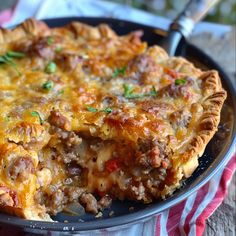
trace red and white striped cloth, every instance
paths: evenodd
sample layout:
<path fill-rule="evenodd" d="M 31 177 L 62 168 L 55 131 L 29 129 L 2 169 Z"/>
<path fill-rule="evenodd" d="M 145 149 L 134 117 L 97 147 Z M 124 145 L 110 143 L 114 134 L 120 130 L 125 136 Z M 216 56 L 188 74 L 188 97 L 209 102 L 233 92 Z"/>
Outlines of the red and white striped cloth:
<path fill-rule="evenodd" d="M 200 236 L 204 233 L 206 219 L 213 213 L 222 202 L 227 193 L 227 188 L 236 168 L 236 154 L 234 154 L 226 166 L 222 169 L 206 184 L 196 192 L 180 203 L 173 207 L 161 213 L 161 214 L 145 223 L 141 223 L 119 231 L 113 231 L 103 230 L 90 235 L 120 236 L 124 235 L 135 236 L 139 235 L 174 236 L 183 236 L 187 235 Z M 56 6 L 54 0 L 20 0 L 15 6 L 8 10 L 0 12 L 0 25 L 8 26 L 17 24 L 27 18 L 32 16 L 36 18 L 44 18 L 64 16 L 85 16 L 89 15 L 96 16 L 121 16 L 128 20 L 133 20 L 152 25 L 155 21 L 155 26 L 164 28 L 168 27 L 169 21 L 164 18 L 156 16 L 126 7 L 130 14 L 124 14 L 124 8 L 116 4 L 108 2 L 91 0 L 69 1 L 71 0 L 57 0 Z M 220 29 L 221 33 L 227 32 L 229 28 L 212 24 L 210 28 L 208 23 L 203 23 L 198 25 L 198 32 L 208 28 L 216 32 Z M 32 235 L 30 234 L 22 234 L 0 226 L 0 235 Z M 62 235 L 57 233 L 54 235 Z"/>
<path fill-rule="evenodd" d="M 205 222 L 208 217 L 212 215 L 212 214 L 222 202 L 227 193 L 227 188 L 233 175 L 236 168 L 236 153 L 227 164 L 224 169 L 220 170 L 211 180 L 196 192 L 180 203 L 170 209 L 165 211 L 158 216 L 157 217 L 156 231 L 156 235 L 167 235 L 171 236 L 186 235 L 193 235 L 200 236 L 203 234 L 205 227 Z"/>

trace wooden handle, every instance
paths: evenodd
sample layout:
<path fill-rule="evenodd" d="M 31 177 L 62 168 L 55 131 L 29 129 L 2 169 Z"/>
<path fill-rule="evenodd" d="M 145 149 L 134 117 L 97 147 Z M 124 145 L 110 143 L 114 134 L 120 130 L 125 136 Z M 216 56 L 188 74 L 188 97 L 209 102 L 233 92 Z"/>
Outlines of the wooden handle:
<path fill-rule="evenodd" d="M 184 9 L 173 22 L 170 27 L 170 30 L 176 30 L 180 32 L 184 37 L 188 37 L 192 31 L 195 24 L 203 18 L 208 12 L 211 7 L 216 4 L 219 0 L 190 0 Z"/>
<path fill-rule="evenodd" d="M 190 0 L 184 9 L 179 15 L 171 24 L 170 26 L 168 35 L 163 44 L 163 48 L 167 51 L 170 56 L 174 56 L 176 54 L 176 50 L 180 42 L 183 37 L 186 38 L 190 35 L 194 27 L 194 25 L 204 17 L 212 6 L 216 4 L 219 0 Z"/>
<path fill-rule="evenodd" d="M 190 18 L 191 19 L 196 23 L 199 21 L 208 13 L 209 9 L 213 7 L 219 0 L 190 0 L 183 11 L 180 15 L 182 14 L 186 17 Z M 178 16 L 177 20 L 179 18 Z"/>

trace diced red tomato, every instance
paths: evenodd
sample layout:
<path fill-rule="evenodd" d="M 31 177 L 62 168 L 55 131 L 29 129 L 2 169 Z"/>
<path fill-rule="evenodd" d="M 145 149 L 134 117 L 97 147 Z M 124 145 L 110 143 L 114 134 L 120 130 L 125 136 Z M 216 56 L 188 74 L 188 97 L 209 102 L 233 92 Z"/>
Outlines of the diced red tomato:
<path fill-rule="evenodd" d="M 102 198 L 103 197 L 106 195 L 106 192 L 97 190 L 97 194 L 100 195 L 98 196 Z"/>
<path fill-rule="evenodd" d="M 108 160 L 105 164 L 105 169 L 110 172 L 113 172 L 119 169 L 120 167 L 119 159 L 117 158 L 112 159 Z"/>
<path fill-rule="evenodd" d="M 178 73 L 176 71 L 165 67 L 164 69 L 164 73 L 168 74 L 169 76 L 175 79 L 178 77 Z"/>

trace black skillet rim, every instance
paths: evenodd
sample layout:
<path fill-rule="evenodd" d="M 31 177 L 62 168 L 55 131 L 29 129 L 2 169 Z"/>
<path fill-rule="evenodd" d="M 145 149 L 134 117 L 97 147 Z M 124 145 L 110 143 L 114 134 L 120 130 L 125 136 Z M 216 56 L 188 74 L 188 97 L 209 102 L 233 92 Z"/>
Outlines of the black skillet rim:
<path fill-rule="evenodd" d="M 206 175 L 190 185 L 186 192 L 175 195 L 160 203 L 155 204 L 145 209 L 127 215 L 106 219 L 98 220 L 87 222 L 80 222 L 76 223 L 74 222 L 68 223 L 35 221 L 22 219 L 17 217 L 4 214 L 0 214 L 0 222 L 8 225 L 12 225 L 24 228 L 30 228 L 35 230 L 39 230 L 64 231 L 62 232 L 71 231 L 85 231 L 102 229 L 128 225 L 134 223 L 147 219 L 177 204 L 195 192 L 210 180 L 219 170 L 223 166 L 228 162 L 234 151 L 234 145 L 236 145 L 236 118 L 233 125 L 232 138 L 230 144 L 222 150 L 218 157 L 219 161 L 212 164 L 211 169 L 209 166 Z M 188 50 L 197 58 L 202 58 L 207 62 L 207 66 L 217 69 L 222 79 L 228 88 L 227 92 L 234 98 L 236 97 L 236 91 L 231 81 L 228 76 L 220 66 L 212 59 L 197 47 L 187 43 Z M 154 29 L 154 27 L 149 26 L 124 20 L 108 18 L 92 17 L 71 17 L 69 18 L 47 19 L 45 23 L 51 24 L 49 23 L 56 20 L 62 22 L 58 25 L 63 25 L 63 22 L 76 21 L 93 22 L 97 20 L 98 22 L 113 23 L 124 22 L 122 23 L 132 25 L 139 28 Z M 232 99 L 233 110 L 236 111 L 236 100 Z"/>

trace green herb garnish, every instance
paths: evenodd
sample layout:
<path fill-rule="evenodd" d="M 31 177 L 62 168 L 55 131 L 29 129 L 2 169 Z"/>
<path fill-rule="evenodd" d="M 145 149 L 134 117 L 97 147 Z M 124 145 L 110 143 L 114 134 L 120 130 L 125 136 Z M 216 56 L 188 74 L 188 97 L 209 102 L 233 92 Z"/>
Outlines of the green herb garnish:
<path fill-rule="evenodd" d="M 93 107 L 87 106 L 86 109 L 91 112 L 97 112 L 99 110 Z"/>
<path fill-rule="evenodd" d="M 60 47 L 59 45 L 57 48 L 56 46 L 55 52 L 60 52 L 62 49 L 61 45 Z"/>
<path fill-rule="evenodd" d="M 49 45 L 53 44 L 54 40 L 52 37 L 48 37 L 47 40 L 47 44 Z"/>
<path fill-rule="evenodd" d="M 40 124 L 42 125 L 44 121 L 43 120 L 40 115 L 39 112 L 35 111 L 32 111 L 31 114 L 33 117 L 38 117 L 39 119 Z"/>
<path fill-rule="evenodd" d="M 152 89 L 149 94 L 151 96 L 157 96 L 157 92 L 155 86 L 153 84 Z"/>
<path fill-rule="evenodd" d="M 25 57 L 25 54 L 21 52 L 9 51 L 5 54 L 9 57 L 16 58 L 21 58 Z"/>
<path fill-rule="evenodd" d="M 141 94 L 133 93 L 133 86 L 129 84 L 125 84 L 123 85 L 124 91 L 124 97 L 128 99 L 143 98 L 143 97 L 152 96 L 156 96 L 157 94 L 157 92 L 154 86 L 153 86 L 151 91 L 149 93 L 145 93 Z"/>
<path fill-rule="evenodd" d="M 133 86 L 129 84 L 125 84 L 123 85 L 124 91 L 124 97 L 126 98 L 130 98 L 130 97 L 133 93 Z"/>
<path fill-rule="evenodd" d="M 103 110 L 102 111 L 109 114 L 110 113 L 113 111 L 112 108 L 108 108 L 110 107 L 106 108 Z"/>
<path fill-rule="evenodd" d="M 7 64 L 13 67 L 13 69 L 18 73 L 16 74 L 21 75 L 21 72 L 18 70 L 17 65 L 13 60 L 12 58 L 21 58 L 25 56 L 25 54 L 20 52 L 9 51 L 4 55 L 0 56 L 0 63 L 3 64 Z"/>
<path fill-rule="evenodd" d="M 43 89 L 48 90 L 48 91 L 52 89 L 53 85 L 53 82 L 52 81 L 49 81 L 45 82 L 42 86 Z"/>
<path fill-rule="evenodd" d="M 57 95 L 59 96 L 60 95 L 64 94 L 64 90 L 62 89 L 63 90 L 58 91 Z"/>
<path fill-rule="evenodd" d="M 54 62 L 50 62 L 46 65 L 45 70 L 45 72 L 49 74 L 56 72 L 57 66 Z"/>
<path fill-rule="evenodd" d="M 186 83 L 186 80 L 184 79 L 176 79 L 175 81 L 175 85 L 182 85 Z"/>
<path fill-rule="evenodd" d="M 111 107 L 110 109 L 109 107 L 102 110 L 99 110 L 93 107 L 87 106 L 86 109 L 91 112 L 104 112 L 109 114 L 110 113 L 113 111 Z"/>
<path fill-rule="evenodd" d="M 8 114 L 4 119 L 5 122 L 9 122 L 10 120 L 10 116 Z"/>
<path fill-rule="evenodd" d="M 113 73 L 112 77 L 116 77 L 120 75 L 124 75 L 126 71 L 126 66 L 125 66 L 121 68 L 115 68 L 115 69 Z"/>

